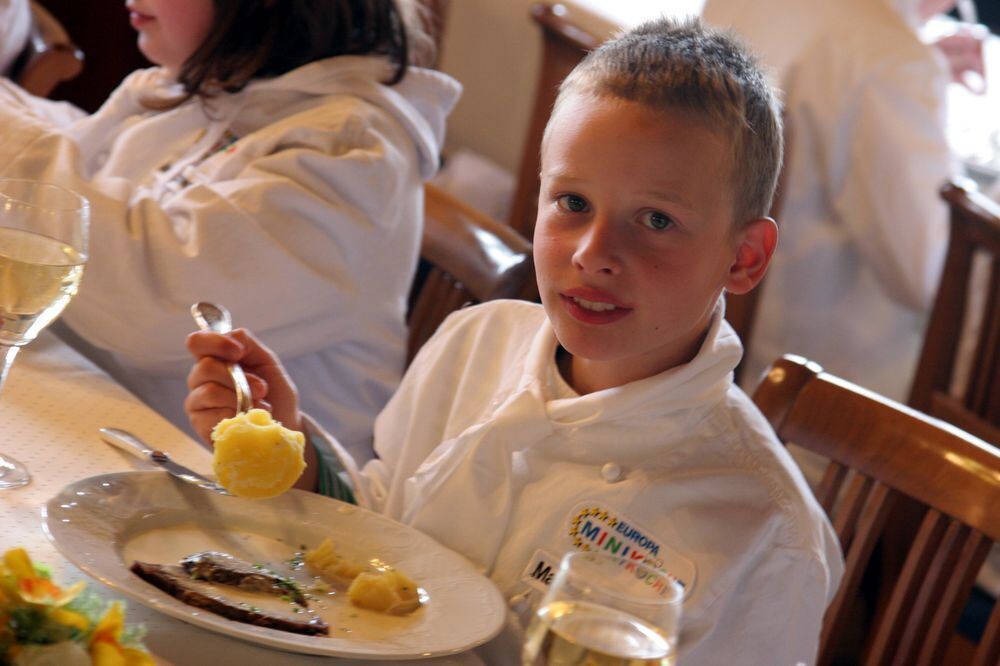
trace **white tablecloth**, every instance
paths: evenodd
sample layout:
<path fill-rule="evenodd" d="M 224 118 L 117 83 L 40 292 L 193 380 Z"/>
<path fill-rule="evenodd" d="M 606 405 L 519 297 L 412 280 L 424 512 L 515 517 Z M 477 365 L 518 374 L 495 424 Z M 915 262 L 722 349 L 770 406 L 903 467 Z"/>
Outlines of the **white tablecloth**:
<path fill-rule="evenodd" d="M 33 478 L 31 485 L 13 490 L 0 490 L 0 548 L 24 546 L 35 561 L 49 564 L 57 581 L 67 584 L 83 579 L 104 598 L 123 598 L 118 593 L 90 579 L 59 555 L 42 531 L 40 509 L 48 499 L 67 484 L 92 475 L 155 467 L 102 442 L 97 435 L 98 427 L 109 426 L 129 430 L 156 447 L 166 450 L 179 462 L 201 472 L 210 471 L 211 455 L 206 449 L 179 431 L 89 362 L 48 332 L 19 353 L 0 398 L 0 451 L 8 453 L 28 466 Z M 216 634 L 161 614 L 134 603 L 128 603 L 127 622 L 143 622 L 149 630 L 145 643 L 160 664 L 176 666 L 222 666 L 363 663 L 280 652 Z M 468 654 L 445 659 L 430 660 L 413 663 L 469 665 L 483 664 L 477 656 Z"/>

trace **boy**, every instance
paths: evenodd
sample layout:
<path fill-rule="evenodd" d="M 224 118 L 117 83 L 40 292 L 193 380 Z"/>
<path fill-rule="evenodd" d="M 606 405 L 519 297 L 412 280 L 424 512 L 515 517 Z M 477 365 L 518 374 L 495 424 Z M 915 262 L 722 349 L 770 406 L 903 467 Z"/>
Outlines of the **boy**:
<path fill-rule="evenodd" d="M 741 356 L 741 344 L 723 318 L 722 291 L 747 292 L 761 279 L 776 245 L 776 225 L 766 217 L 779 166 L 781 133 L 775 98 L 752 62 L 725 36 L 663 20 L 644 25 L 592 53 L 564 82 L 542 145 L 542 180 L 534 248 L 542 306 L 505 300 L 452 315 L 420 353 L 376 425 L 375 448 L 380 457 L 358 470 L 334 442 L 322 447 L 328 460 L 336 449 L 361 503 L 422 530 L 481 566 L 520 612 L 531 609 L 562 553 L 575 549 L 595 549 L 653 562 L 686 587 L 680 664 L 795 664 L 814 660 L 821 618 L 843 571 L 836 538 L 788 456 L 749 399 L 732 384 L 732 370 Z M 201 435 L 233 410 L 224 361 L 240 361 L 254 376 L 254 397 L 267 397 L 276 417 L 291 427 L 302 426 L 293 389 L 273 356 L 244 331 L 229 337 L 194 333 L 188 347 L 199 360 L 189 379 L 188 413 Z M 495 661 L 517 661 L 513 650 Z"/>

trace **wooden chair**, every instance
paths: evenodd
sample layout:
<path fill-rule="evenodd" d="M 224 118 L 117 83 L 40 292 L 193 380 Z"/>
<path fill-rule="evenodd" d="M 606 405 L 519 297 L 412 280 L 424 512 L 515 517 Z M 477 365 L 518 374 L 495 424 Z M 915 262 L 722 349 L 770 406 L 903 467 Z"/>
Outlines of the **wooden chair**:
<path fill-rule="evenodd" d="M 1000 205 L 975 191 L 958 184 L 948 184 L 941 192 L 951 209 L 951 228 L 948 252 L 938 292 L 929 322 L 917 371 L 908 402 L 913 407 L 954 424 L 1000 447 Z M 973 277 L 974 258 L 979 252 L 987 256 L 985 290 L 980 299 L 970 298 L 969 287 Z M 957 377 L 962 336 L 972 336 L 974 350 L 966 380 Z M 969 320 L 980 322 L 972 332 L 967 330 Z M 972 311 L 975 300 L 982 300 Z"/>
<path fill-rule="evenodd" d="M 409 334 L 407 361 L 411 360 L 448 314 L 470 302 L 482 302 L 495 299 L 523 297 L 534 286 L 534 274 L 530 243 L 515 230 L 466 205 L 429 183 L 425 188 L 425 227 L 420 257 L 431 268 L 415 286 L 408 318 Z"/>
<path fill-rule="evenodd" d="M 846 570 L 842 584 L 826 615 L 821 637 L 819 665 L 829 665 L 851 619 L 852 602 L 859 593 L 860 580 L 895 502 L 906 497 L 928 508 L 897 580 L 893 583 L 886 607 L 867 632 L 863 663 L 874 666 L 928 666 L 941 664 L 959 616 L 990 545 L 1000 539 L 1000 455 L 992 446 L 961 430 L 823 372 L 820 367 L 799 357 L 787 356 L 775 363 L 753 398 L 771 422 L 782 441 L 794 443 L 831 460 L 816 495 L 832 522 L 845 552 Z M 993 610 L 973 661 L 974 666 L 996 666 L 1000 659 L 1000 604 Z"/>
<path fill-rule="evenodd" d="M 33 24 L 27 45 L 15 64 L 10 77 L 27 91 L 41 97 L 47 97 L 59 83 L 70 80 L 79 75 L 83 68 L 84 55 L 72 41 L 59 21 L 40 4 L 32 1 L 31 6 Z"/>

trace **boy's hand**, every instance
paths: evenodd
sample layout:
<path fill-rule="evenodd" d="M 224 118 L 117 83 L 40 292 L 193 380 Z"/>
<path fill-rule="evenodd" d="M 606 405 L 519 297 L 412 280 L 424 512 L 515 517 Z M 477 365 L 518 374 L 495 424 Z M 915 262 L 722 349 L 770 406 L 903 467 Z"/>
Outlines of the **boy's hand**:
<path fill-rule="evenodd" d="M 236 399 L 232 381 L 226 367 L 226 363 L 240 363 L 245 371 L 250 385 L 254 406 L 266 409 L 287 428 L 301 430 L 297 391 L 275 354 L 244 329 L 238 329 L 227 335 L 208 332 L 194 332 L 187 337 L 187 349 L 197 359 L 187 378 L 189 393 L 185 401 L 185 410 L 196 432 L 207 443 L 211 443 L 210 433 L 219 420 L 235 416 Z"/>

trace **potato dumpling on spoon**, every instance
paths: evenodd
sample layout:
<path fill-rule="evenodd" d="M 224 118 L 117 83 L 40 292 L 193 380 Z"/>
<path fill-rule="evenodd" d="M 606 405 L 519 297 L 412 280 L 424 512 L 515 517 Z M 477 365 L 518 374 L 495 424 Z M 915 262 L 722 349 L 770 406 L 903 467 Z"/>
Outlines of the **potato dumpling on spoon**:
<path fill-rule="evenodd" d="M 252 409 L 233 418 L 221 420 L 212 431 L 211 436 L 214 446 L 213 468 L 219 483 L 230 492 L 240 498 L 261 499 L 277 496 L 291 488 L 301 475 L 306 466 L 303 454 L 306 437 L 300 432 L 291 430 L 274 420 L 266 410 Z"/>

